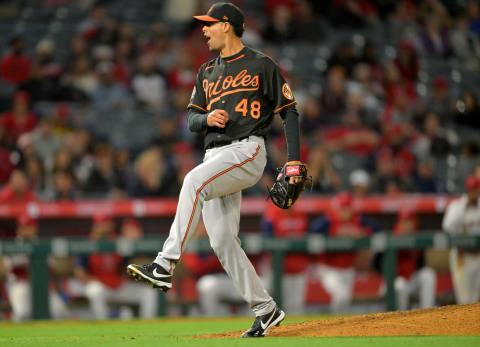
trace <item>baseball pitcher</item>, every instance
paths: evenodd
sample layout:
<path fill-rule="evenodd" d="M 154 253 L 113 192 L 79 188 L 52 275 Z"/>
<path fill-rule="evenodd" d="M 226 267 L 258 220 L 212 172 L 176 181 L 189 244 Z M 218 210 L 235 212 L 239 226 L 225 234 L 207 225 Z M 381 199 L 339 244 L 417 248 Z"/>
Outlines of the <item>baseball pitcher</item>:
<path fill-rule="evenodd" d="M 298 118 L 293 94 L 275 62 L 270 57 L 242 45 L 241 38 L 244 31 L 244 16 L 241 10 L 231 3 L 217 3 L 209 9 L 208 14 L 194 17 L 201 24 L 204 37 L 210 50 L 220 52 L 218 57 L 202 65 L 198 73 L 188 109 L 188 124 L 191 131 L 204 133 L 206 153 L 203 162 L 186 175 L 180 194 L 176 214 L 167 240 L 153 263 L 141 266 L 132 264 L 128 266 L 128 272 L 137 279 L 145 281 L 165 291 L 172 287 L 171 280 L 176 263 L 180 260 L 189 239 L 193 233 L 202 214 L 211 245 L 227 274 L 255 314 L 256 318 L 251 328 L 244 333 L 242 337 L 264 337 L 270 327 L 280 324 L 285 315 L 265 289 L 241 246 L 238 238 L 241 200 L 241 190 L 252 186 L 261 178 L 267 159 L 265 139 L 274 116 L 277 112 L 283 119 L 288 151 L 288 161 L 278 175 L 277 180 L 271 192 L 272 201 L 281 208 L 291 207 L 303 189 L 306 176 L 306 167 L 300 161 Z"/>

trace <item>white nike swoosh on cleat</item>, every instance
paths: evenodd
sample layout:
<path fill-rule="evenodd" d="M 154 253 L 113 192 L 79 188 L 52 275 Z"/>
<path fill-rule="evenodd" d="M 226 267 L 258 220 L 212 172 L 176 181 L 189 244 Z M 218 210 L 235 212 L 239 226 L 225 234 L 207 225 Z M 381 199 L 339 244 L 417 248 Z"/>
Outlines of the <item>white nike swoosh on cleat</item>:
<path fill-rule="evenodd" d="M 275 314 L 275 311 L 274 311 L 269 319 L 265 324 L 260 320 L 260 323 L 263 330 L 265 330 L 266 329 L 273 318 Z"/>
<path fill-rule="evenodd" d="M 152 277 L 144 274 L 133 266 L 129 265 L 128 269 L 142 277 L 144 280 L 150 283 L 155 285 L 160 288 L 168 288 L 168 289 L 172 288 L 172 283 L 170 282 L 164 282 L 160 280 L 155 279 Z M 167 277 L 171 277 L 171 274 L 170 276 L 166 275 L 161 275 Z"/>
<path fill-rule="evenodd" d="M 153 275 L 157 278 L 167 278 L 171 276 L 172 275 L 161 274 L 157 272 L 157 268 L 156 267 L 153 271 Z"/>

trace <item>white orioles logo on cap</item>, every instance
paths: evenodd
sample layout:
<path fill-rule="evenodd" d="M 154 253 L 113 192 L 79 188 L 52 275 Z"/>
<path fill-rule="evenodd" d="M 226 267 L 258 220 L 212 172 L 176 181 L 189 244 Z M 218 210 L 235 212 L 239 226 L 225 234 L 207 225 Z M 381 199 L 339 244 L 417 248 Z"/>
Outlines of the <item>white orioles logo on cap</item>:
<path fill-rule="evenodd" d="M 284 83 L 282 87 L 282 93 L 286 99 L 287 98 L 289 100 L 293 100 L 293 94 L 289 85 L 287 84 L 289 83 Z"/>

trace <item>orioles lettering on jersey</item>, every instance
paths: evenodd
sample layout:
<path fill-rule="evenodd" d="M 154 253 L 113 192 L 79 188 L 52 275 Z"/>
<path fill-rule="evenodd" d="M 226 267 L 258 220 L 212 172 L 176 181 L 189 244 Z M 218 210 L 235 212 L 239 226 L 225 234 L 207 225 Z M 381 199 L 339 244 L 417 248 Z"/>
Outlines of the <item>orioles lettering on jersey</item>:
<path fill-rule="evenodd" d="M 259 86 L 259 76 L 257 75 L 251 76 L 246 69 L 242 69 L 236 76 L 229 75 L 225 76 L 220 76 L 214 81 L 209 82 L 209 79 L 203 79 L 202 84 L 207 100 L 207 110 L 211 110 L 211 105 L 222 98 L 223 96 L 239 92 L 252 91 L 258 90 Z"/>

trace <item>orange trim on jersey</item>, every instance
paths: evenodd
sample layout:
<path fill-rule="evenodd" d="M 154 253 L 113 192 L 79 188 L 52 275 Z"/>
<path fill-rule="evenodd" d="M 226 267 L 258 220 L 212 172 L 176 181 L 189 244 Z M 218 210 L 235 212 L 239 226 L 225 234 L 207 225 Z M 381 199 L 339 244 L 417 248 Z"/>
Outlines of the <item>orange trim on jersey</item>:
<path fill-rule="evenodd" d="M 193 206 L 193 210 L 190 217 L 186 232 L 181 244 L 181 256 L 183 253 L 183 247 L 189 233 L 190 229 L 196 209 L 196 207 L 198 200 L 200 192 L 202 191 L 204 187 L 215 179 L 226 173 L 227 173 L 233 169 L 236 168 L 240 167 L 249 162 L 255 159 L 255 158 L 258 154 L 261 147 L 259 144 L 256 149 L 256 151 L 251 157 L 240 163 L 234 165 L 229 168 L 224 170 L 212 177 L 202 184 L 202 186 L 197 190 L 196 194 L 196 198 Z"/>
<path fill-rule="evenodd" d="M 243 54 L 241 55 L 240 56 L 230 60 L 226 61 L 226 63 L 229 63 L 240 59 L 244 57 L 245 55 Z"/>
<path fill-rule="evenodd" d="M 209 69 L 214 68 L 214 65 L 210 65 L 212 66 L 207 66 L 205 69 L 205 71 Z"/>
<path fill-rule="evenodd" d="M 190 103 L 187 107 L 187 108 L 191 106 L 195 107 L 205 112 L 207 112 L 207 110 L 202 107 L 192 103 Z"/>
<path fill-rule="evenodd" d="M 286 107 L 296 103 L 296 101 L 294 101 L 290 103 L 278 108 L 279 109 L 274 110 L 273 113 L 276 113 L 282 109 Z"/>
<path fill-rule="evenodd" d="M 217 97 L 212 99 L 207 106 L 207 110 L 209 110 L 212 103 L 213 103 L 219 100 L 223 97 L 227 95 L 233 94 L 239 92 L 250 91 L 254 91 L 258 90 L 258 87 L 254 88 L 242 88 L 228 91 L 221 94 Z"/>

